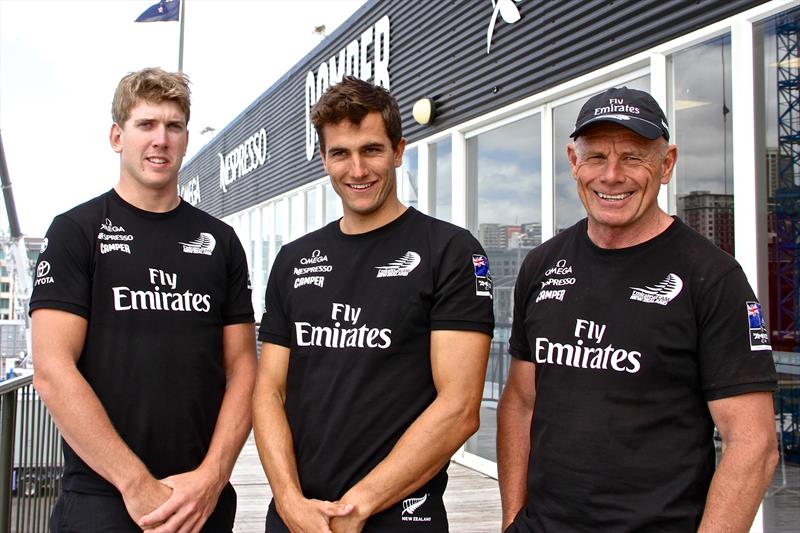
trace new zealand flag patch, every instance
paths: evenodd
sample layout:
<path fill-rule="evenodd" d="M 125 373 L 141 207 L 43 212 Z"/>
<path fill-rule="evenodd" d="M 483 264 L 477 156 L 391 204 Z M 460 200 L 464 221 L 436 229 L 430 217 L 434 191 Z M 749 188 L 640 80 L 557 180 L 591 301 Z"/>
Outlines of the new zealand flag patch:
<path fill-rule="evenodd" d="M 747 314 L 749 329 L 750 345 L 752 351 L 771 350 L 769 336 L 764 322 L 760 304 L 757 302 L 746 302 Z"/>
<path fill-rule="evenodd" d="M 477 254 L 472 254 L 472 260 L 476 281 L 476 295 L 481 296 L 487 296 L 492 298 L 492 280 L 489 268 L 489 260 L 485 255 Z"/>

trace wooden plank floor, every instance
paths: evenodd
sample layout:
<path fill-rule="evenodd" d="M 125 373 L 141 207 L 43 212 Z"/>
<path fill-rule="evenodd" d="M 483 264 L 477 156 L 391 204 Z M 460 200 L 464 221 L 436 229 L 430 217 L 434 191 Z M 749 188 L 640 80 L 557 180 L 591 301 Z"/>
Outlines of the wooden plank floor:
<path fill-rule="evenodd" d="M 451 531 L 455 533 L 467 532 L 472 533 L 498 533 L 500 529 L 500 505 L 497 481 L 452 462 L 447 472 L 450 478 L 445 495 L 445 499 Z M 243 449 L 234 469 L 231 480 L 236 489 L 238 497 L 237 515 L 234 529 L 234 533 L 263 533 L 267 506 L 271 498 L 271 493 L 261 466 L 252 434 Z"/>

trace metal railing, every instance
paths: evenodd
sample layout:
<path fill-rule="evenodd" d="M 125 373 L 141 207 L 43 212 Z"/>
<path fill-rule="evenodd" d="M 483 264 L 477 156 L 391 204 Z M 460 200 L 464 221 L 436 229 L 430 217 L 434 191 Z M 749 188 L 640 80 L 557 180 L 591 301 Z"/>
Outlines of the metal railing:
<path fill-rule="evenodd" d="M 48 531 L 49 517 L 60 489 L 63 466 L 59 433 L 47 410 L 32 385 L 32 374 L 0 382 L 0 533 L 36 533 Z"/>

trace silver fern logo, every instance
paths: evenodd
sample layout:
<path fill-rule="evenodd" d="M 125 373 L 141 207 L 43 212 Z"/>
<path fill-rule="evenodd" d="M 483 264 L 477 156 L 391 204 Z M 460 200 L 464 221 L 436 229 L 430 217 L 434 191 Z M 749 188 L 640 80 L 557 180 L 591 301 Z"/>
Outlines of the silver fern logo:
<path fill-rule="evenodd" d="M 421 258 L 419 254 L 412 251 L 408 251 L 400 258 L 387 264 L 387 265 L 375 267 L 378 271 L 376 278 L 387 277 L 405 277 L 420 264 Z"/>
<path fill-rule="evenodd" d="M 212 255 L 214 249 L 216 244 L 216 241 L 213 235 L 205 232 L 201 232 L 199 237 L 189 242 L 179 242 L 183 248 L 183 252 L 191 254 L 195 254 Z"/>
<path fill-rule="evenodd" d="M 498 15 L 499 14 L 503 21 L 509 24 L 513 24 L 520 20 L 521 16 L 518 9 L 514 4 L 522 1 L 520 0 L 491 0 L 493 7 L 493 11 L 487 31 L 487 54 L 490 54 L 491 45 L 494 31 Z"/>
<path fill-rule="evenodd" d="M 418 498 L 408 498 L 402 502 L 403 510 L 401 514 L 403 515 L 407 514 L 410 515 L 414 515 L 415 511 L 425 503 L 428 497 L 428 493 L 423 496 Z"/>
<path fill-rule="evenodd" d="M 676 297 L 681 291 L 683 287 L 683 282 L 680 277 L 673 273 L 669 273 L 663 281 L 652 286 L 647 286 L 642 288 L 636 287 L 630 287 L 633 291 L 630 297 L 631 300 L 640 301 L 644 303 L 654 303 L 665 306 Z"/>

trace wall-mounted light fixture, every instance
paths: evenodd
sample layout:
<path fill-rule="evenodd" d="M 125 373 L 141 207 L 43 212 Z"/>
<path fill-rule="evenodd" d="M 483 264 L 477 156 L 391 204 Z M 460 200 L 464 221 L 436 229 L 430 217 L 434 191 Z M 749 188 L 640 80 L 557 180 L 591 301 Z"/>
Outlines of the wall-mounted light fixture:
<path fill-rule="evenodd" d="M 433 121 L 435 114 L 435 107 L 432 99 L 428 98 L 422 98 L 415 103 L 412 110 L 412 114 L 416 122 L 422 125 L 428 125 Z"/>

